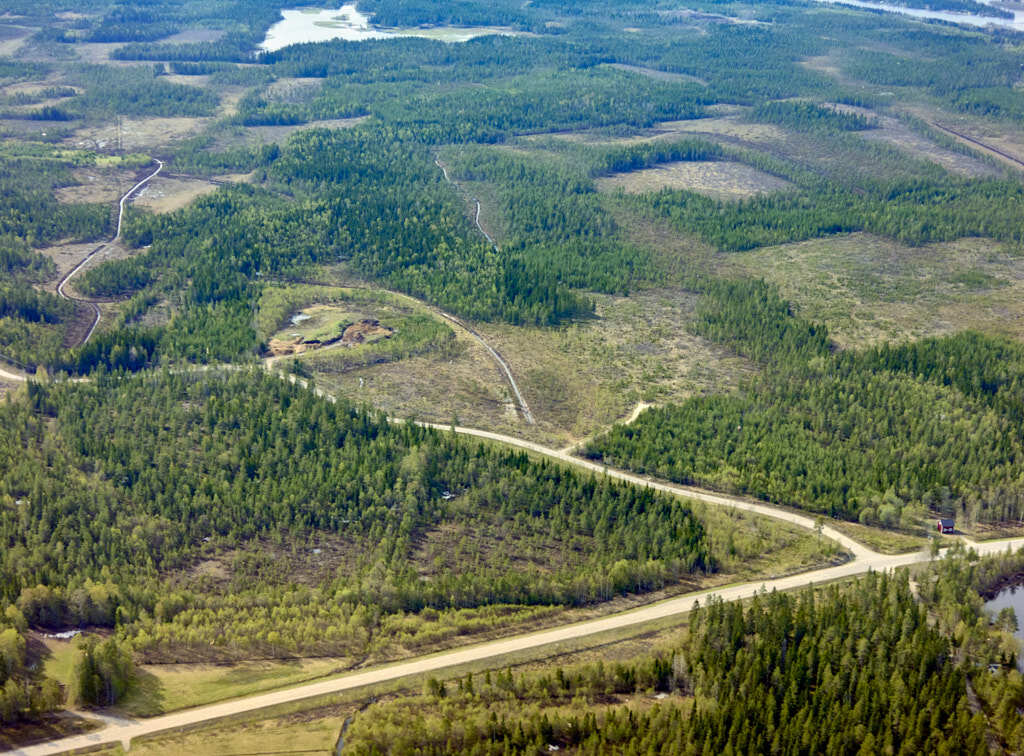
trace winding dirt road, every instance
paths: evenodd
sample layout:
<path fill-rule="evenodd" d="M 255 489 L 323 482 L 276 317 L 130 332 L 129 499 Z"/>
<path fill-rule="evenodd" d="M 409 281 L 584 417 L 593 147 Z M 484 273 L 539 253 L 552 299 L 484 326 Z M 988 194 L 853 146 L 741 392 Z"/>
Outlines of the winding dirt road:
<path fill-rule="evenodd" d="M 164 166 L 163 161 L 156 159 L 157 169 L 135 184 L 131 189 L 120 198 L 118 206 L 118 216 L 115 236 L 111 239 L 96 247 L 87 255 L 60 280 L 56 290 L 58 295 L 67 300 L 87 305 L 93 312 L 93 321 L 87 333 L 80 343 L 82 345 L 88 342 L 99 323 L 101 318 L 100 308 L 93 300 L 68 295 L 64 290 L 65 285 L 82 269 L 83 269 L 94 256 L 119 239 L 121 234 L 124 214 L 127 201 L 139 190 L 160 173 Z"/>

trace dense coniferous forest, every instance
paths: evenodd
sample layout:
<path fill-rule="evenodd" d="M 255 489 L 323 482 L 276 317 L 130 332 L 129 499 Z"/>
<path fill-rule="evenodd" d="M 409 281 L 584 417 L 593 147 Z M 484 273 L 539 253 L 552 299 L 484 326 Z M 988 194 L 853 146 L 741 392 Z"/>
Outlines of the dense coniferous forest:
<path fill-rule="evenodd" d="M 793 595 L 771 593 L 755 597 L 747 606 L 712 601 L 692 614 L 684 638 L 668 652 L 624 663 L 598 662 L 540 673 L 498 672 L 461 678 L 452 683 L 429 679 L 423 695 L 375 705 L 357 717 L 346 734 L 346 746 L 354 753 L 538 753 L 552 745 L 582 753 L 666 754 L 745 753 L 846 754 L 887 752 L 940 753 L 985 753 L 986 733 L 984 718 L 970 711 L 965 685 L 967 674 L 993 677 L 973 665 L 956 666 L 950 641 L 928 618 L 928 609 L 916 601 L 905 576 L 870 575 L 847 587 L 833 586 Z M 975 629 L 975 643 L 986 644 L 987 624 L 969 597 L 970 580 L 960 579 L 961 562 L 939 566 L 928 582 L 937 592 L 931 608 L 963 616 Z M 1020 682 L 1019 674 L 1006 672 L 997 679 Z"/>
<path fill-rule="evenodd" d="M 143 377 L 99 376 L 90 383 L 30 387 L 28 401 L 2 406 L 6 434 L 3 466 L 4 598 L 32 624 L 56 628 L 86 624 L 117 627 L 134 641 L 136 651 L 155 658 L 230 657 L 356 651 L 388 635 L 386 616 L 404 612 L 464 610 L 491 605 L 543 606 L 590 603 L 630 591 L 647 591 L 714 568 L 701 522 L 682 504 L 648 491 L 582 476 L 550 464 L 530 462 L 522 453 L 492 451 L 413 424 L 388 425 L 380 416 L 315 397 L 312 392 L 256 371 L 224 374 L 166 374 Z M 296 582 L 284 571 L 288 553 L 316 548 L 347 555 L 334 568 Z M 185 577 L 198 561 L 225 558 L 237 576 L 225 586 Z M 290 609 L 268 625 L 269 608 L 282 602 Z M 262 542 L 283 561 L 269 561 Z"/>
<path fill-rule="evenodd" d="M 788 304 L 765 285 L 718 284 L 694 325 L 697 331 L 769 364 L 769 368 L 740 394 L 702 397 L 646 413 L 633 425 L 619 428 L 587 445 L 585 455 L 675 480 L 737 491 L 863 523 L 916 529 L 929 509 L 975 522 L 1019 519 L 1024 503 L 1019 485 L 1023 450 L 1020 441 L 1024 351 L 1019 344 L 970 332 L 903 345 L 831 354 L 825 330 L 789 313 Z"/>

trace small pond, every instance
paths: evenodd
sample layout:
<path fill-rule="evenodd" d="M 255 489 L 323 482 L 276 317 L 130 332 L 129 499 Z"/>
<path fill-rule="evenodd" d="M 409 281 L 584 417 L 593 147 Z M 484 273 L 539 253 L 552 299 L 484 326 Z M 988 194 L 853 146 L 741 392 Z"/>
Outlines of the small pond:
<path fill-rule="evenodd" d="M 994 619 L 1003 608 L 1012 607 L 1018 617 L 1018 629 L 1014 636 L 1020 641 L 1024 643 L 1024 585 L 1016 585 L 1005 588 L 989 601 L 985 602 L 984 608 Z M 1024 672 L 1024 654 L 1018 654 L 1017 667 Z"/>

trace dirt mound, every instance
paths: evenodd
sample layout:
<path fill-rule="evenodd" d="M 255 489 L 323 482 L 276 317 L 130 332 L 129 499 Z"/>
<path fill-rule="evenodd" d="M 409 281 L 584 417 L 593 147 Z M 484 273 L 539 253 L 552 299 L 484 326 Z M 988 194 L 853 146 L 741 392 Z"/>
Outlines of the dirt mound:
<path fill-rule="evenodd" d="M 381 325 L 377 319 L 364 319 L 347 327 L 344 331 L 341 338 L 341 343 L 351 345 L 356 345 L 377 340 L 381 338 L 390 338 L 394 333 L 393 329 Z"/>
<path fill-rule="evenodd" d="M 268 345 L 268 349 L 273 356 L 279 356 L 297 354 L 307 351 L 312 346 L 305 342 L 300 335 L 290 340 L 276 339 L 271 339 Z"/>

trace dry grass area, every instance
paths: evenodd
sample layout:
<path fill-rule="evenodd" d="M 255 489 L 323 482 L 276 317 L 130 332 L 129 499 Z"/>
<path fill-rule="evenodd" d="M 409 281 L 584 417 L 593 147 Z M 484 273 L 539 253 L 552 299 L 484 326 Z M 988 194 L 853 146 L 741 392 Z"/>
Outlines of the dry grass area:
<path fill-rule="evenodd" d="M 121 169 L 119 170 L 94 166 L 92 167 L 76 169 L 73 174 L 79 185 L 56 188 L 55 195 L 58 201 L 65 203 L 116 203 L 123 194 L 136 183 L 136 171 Z"/>
<path fill-rule="evenodd" d="M 132 204 L 140 206 L 157 213 L 167 213 L 183 208 L 197 198 L 213 192 L 218 188 L 216 184 L 197 179 L 186 179 L 158 176 L 147 184 L 132 200 Z"/>
<path fill-rule="evenodd" d="M 835 340 L 843 346 L 858 346 L 887 340 L 903 340 L 972 329 L 1024 339 L 1024 258 L 1012 256 L 997 243 L 983 239 L 964 239 L 953 242 L 911 247 L 867 234 L 850 234 L 720 256 L 720 270 L 727 274 L 763 277 L 777 284 L 784 296 L 794 302 L 805 316 L 827 324 Z"/>
<path fill-rule="evenodd" d="M 357 703 L 318 705 L 303 711 L 275 716 L 262 720 L 220 722 L 202 729 L 179 732 L 133 741 L 130 753 L 145 756 L 188 754 L 192 756 L 256 756 L 260 754 L 291 754 L 295 756 L 330 756 L 335 753 L 335 746 L 346 719 L 360 708 Z M 112 756 L 125 753 L 119 745 L 93 752 L 100 756 Z"/>
<path fill-rule="evenodd" d="M 182 31 L 157 41 L 160 43 L 181 44 L 203 42 L 213 42 L 218 40 L 225 35 L 225 31 L 217 29 L 197 28 Z"/>
<path fill-rule="evenodd" d="M 272 143 L 283 144 L 289 136 L 297 131 L 318 128 L 334 129 L 351 128 L 366 120 L 370 116 L 362 116 L 351 118 L 318 120 L 301 124 L 281 126 L 261 126 L 245 127 L 245 134 L 250 140 L 260 144 Z"/>
<path fill-rule="evenodd" d="M 742 118 L 745 108 L 714 108 L 712 117 L 662 122 L 633 136 L 621 137 L 611 137 L 604 131 L 591 129 L 553 133 L 522 138 L 526 142 L 552 138 L 594 145 L 621 145 L 666 140 L 675 140 L 686 137 L 702 136 L 755 146 L 767 144 L 785 139 L 787 133 L 775 125 L 745 122 Z"/>
<path fill-rule="evenodd" d="M 45 288 L 49 291 L 54 292 L 58 281 L 87 255 L 102 242 L 89 242 L 87 243 L 75 243 L 57 244 L 42 249 L 39 251 L 54 261 L 57 269 L 56 275 L 46 282 Z"/>
<path fill-rule="evenodd" d="M 479 324 L 475 326 L 507 360 L 538 423 L 538 430 L 571 443 L 626 416 L 639 401 L 658 402 L 677 401 L 695 394 L 727 390 L 754 369 L 751 364 L 687 332 L 686 324 L 693 312 L 696 296 L 671 288 L 638 291 L 627 297 L 596 295 L 597 317 L 554 329 L 521 328 L 497 323 Z"/>
<path fill-rule="evenodd" d="M 990 177 L 999 175 L 1000 171 L 991 165 L 971 156 L 948 149 L 937 144 L 930 139 L 912 130 L 906 123 L 890 116 L 881 114 L 873 110 L 845 105 L 835 105 L 836 110 L 849 113 L 855 113 L 873 119 L 878 125 L 874 128 L 861 132 L 863 138 L 890 144 L 916 157 L 934 162 L 952 173 L 970 178 Z"/>
<path fill-rule="evenodd" d="M 141 152 L 166 152 L 172 143 L 197 135 L 211 122 L 211 118 L 173 117 L 140 118 L 126 117 L 121 119 L 121 139 L 124 153 Z M 117 144 L 118 134 L 117 118 L 104 123 L 79 129 L 67 142 L 75 147 L 98 150 L 111 149 Z"/>
<path fill-rule="evenodd" d="M 136 686 L 116 709 L 120 712 L 134 716 L 153 716 L 164 713 L 303 683 L 340 673 L 352 667 L 353 658 L 327 658 L 245 661 L 232 664 L 157 664 L 141 665 L 138 670 Z"/>
<path fill-rule="evenodd" d="M 915 116 L 953 130 L 972 138 L 1003 152 L 1018 160 L 1024 161 L 1024 129 L 1006 119 L 988 119 L 968 114 L 943 110 L 919 104 L 906 109 Z M 1020 165 L 1008 163 L 1019 170 Z M 975 145 L 968 145 L 975 149 L 980 149 Z"/>
<path fill-rule="evenodd" d="M 599 191 L 612 192 L 620 190 L 632 194 L 655 192 L 665 188 L 690 190 L 721 200 L 735 200 L 786 189 L 792 186 L 789 182 L 740 163 L 725 161 L 700 161 L 667 163 L 646 169 L 617 174 L 596 180 Z"/>
<path fill-rule="evenodd" d="M 456 421 L 461 424 L 520 435 L 526 429 L 518 414 L 505 378 L 491 357 L 481 345 L 461 330 L 456 330 L 455 343 L 444 351 L 417 355 L 393 362 L 369 366 L 335 374 L 316 374 L 317 385 L 332 393 L 345 396 L 354 401 L 367 403 L 396 417 L 410 417 L 442 423 Z"/>

